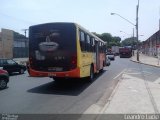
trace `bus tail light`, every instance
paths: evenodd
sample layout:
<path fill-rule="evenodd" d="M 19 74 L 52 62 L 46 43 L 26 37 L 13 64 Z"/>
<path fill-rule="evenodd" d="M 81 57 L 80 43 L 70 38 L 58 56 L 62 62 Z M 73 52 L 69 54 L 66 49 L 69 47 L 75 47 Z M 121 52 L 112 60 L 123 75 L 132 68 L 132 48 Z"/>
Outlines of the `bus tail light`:
<path fill-rule="evenodd" d="M 72 67 L 71 66 L 72 69 L 76 68 L 77 62 L 77 56 L 75 55 L 71 57 L 71 65 Z"/>

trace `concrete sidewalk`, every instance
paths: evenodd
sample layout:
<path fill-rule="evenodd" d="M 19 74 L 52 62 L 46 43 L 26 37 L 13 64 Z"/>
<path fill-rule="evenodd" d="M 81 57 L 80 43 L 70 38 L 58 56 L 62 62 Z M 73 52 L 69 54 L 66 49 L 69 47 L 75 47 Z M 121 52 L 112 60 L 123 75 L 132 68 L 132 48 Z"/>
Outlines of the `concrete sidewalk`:
<path fill-rule="evenodd" d="M 160 120 L 160 113 L 159 115 L 160 107 L 160 79 L 156 80 L 158 81 L 152 82 L 147 81 L 144 79 L 138 79 L 140 78 L 130 76 L 130 75 L 125 72 L 123 73 L 121 78 L 119 82 L 108 100 L 105 101 L 107 101 L 105 105 L 99 112 L 97 117 L 95 117 L 95 120 Z"/>
<path fill-rule="evenodd" d="M 110 102 L 107 103 L 103 109 L 102 113 L 107 114 L 159 114 L 160 110 L 160 78 L 153 82 L 152 82 L 145 80 L 145 78 L 142 79 L 135 77 L 132 76 L 125 71 L 122 75 L 122 77 L 119 82 L 116 88 L 110 98 L 111 99 Z M 158 65 L 158 58 L 151 57 L 143 54 L 140 54 L 139 59 L 140 60 L 138 63 L 149 65 L 157 67 L 160 67 L 160 65 Z M 137 62 L 137 55 L 135 54 L 131 59 L 132 60 L 130 61 Z"/>
<path fill-rule="evenodd" d="M 160 79 L 159 77 L 156 81 L 152 82 L 145 80 L 145 78 L 140 78 L 131 76 L 131 75 L 127 69 L 126 70 L 122 72 L 121 77 L 116 87 L 112 93 L 109 99 L 105 100 L 106 102 L 106 104 L 102 108 L 100 107 L 96 104 L 92 105 L 85 113 L 100 114 L 100 116 L 107 117 L 102 115 L 108 114 L 106 115 L 113 115 L 117 114 L 122 115 L 126 114 L 160 114 Z M 160 65 L 156 65 L 158 64 L 158 59 L 153 57 L 147 56 L 143 54 L 140 54 L 140 64 L 145 64 L 153 66 L 160 67 Z M 131 59 L 131 61 L 136 62 L 137 62 L 136 57 L 137 57 L 136 54 Z M 159 119 L 160 119 L 160 115 L 159 115 Z M 117 117 L 121 117 L 123 116 L 119 116 Z"/>
<path fill-rule="evenodd" d="M 116 88 L 110 98 L 110 102 L 109 102 L 106 104 L 102 113 L 107 114 L 159 114 L 160 108 L 160 93 L 159 95 L 160 89 L 160 80 L 154 82 L 150 82 L 145 80 L 134 77 L 131 76 L 124 73 L 122 76 L 122 78 L 118 84 Z"/>
<path fill-rule="evenodd" d="M 135 62 L 139 62 L 139 63 L 148 65 L 158 67 L 160 67 L 160 62 L 158 65 L 158 58 L 152 57 L 153 56 L 148 56 L 144 54 L 139 54 L 139 61 L 137 61 L 137 55 L 136 53 L 133 57 L 132 55 L 131 61 Z"/>

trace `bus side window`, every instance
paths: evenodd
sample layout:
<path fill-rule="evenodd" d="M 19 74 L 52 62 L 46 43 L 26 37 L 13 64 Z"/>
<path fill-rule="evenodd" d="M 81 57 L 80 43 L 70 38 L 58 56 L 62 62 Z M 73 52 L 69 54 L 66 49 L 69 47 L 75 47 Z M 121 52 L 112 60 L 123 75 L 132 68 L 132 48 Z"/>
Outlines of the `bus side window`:
<path fill-rule="evenodd" d="M 100 53 L 102 53 L 102 42 L 100 42 Z"/>
<path fill-rule="evenodd" d="M 82 51 L 85 51 L 85 33 L 81 31 L 79 31 L 80 39 L 80 46 Z"/>
<path fill-rule="evenodd" d="M 103 48 L 103 52 L 104 54 L 106 50 L 106 46 L 104 42 L 103 45 L 104 43 Z"/>
<path fill-rule="evenodd" d="M 99 40 L 98 44 L 99 52 L 100 54 L 101 48 L 101 44 Z"/>
<path fill-rule="evenodd" d="M 94 52 L 95 40 L 92 36 L 91 41 L 91 51 Z"/>
<path fill-rule="evenodd" d="M 103 43 L 101 43 L 101 53 L 103 53 Z"/>
<path fill-rule="evenodd" d="M 101 41 L 101 53 L 103 53 L 103 43 Z"/>
<path fill-rule="evenodd" d="M 102 43 L 102 53 L 104 53 L 104 43 Z"/>
<path fill-rule="evenodd" d="M 91 51 L 91 47 L 90 46 L 91 42 L 90 37 L 91 36 L 87 35 L 86 44 L 86 49 L 89 53 Z"/>

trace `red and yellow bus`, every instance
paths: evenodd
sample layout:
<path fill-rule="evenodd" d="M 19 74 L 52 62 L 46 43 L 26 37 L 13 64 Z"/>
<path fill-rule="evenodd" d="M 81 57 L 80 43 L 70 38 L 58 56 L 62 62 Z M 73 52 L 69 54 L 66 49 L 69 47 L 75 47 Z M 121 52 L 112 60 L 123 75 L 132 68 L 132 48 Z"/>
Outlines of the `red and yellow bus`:
<path fill-rule="evenodd" d="M 105 53 L 106 49 L 105 45 L 106 43 L 96 36 L 76 23 L 66 23 L 60 22 L 58 23 L 49 23 L 31 26 L 29 29 L 29 72 L 30 76 L 35 77 L 53 77 L 54 80 L 59 80 L 65 78 L 83 78 L 88 76 L 89 80 L 93 80 L 94 76 L 94 74 L 99 72 L 99 71 L 103 70 L 103 68 L 106 64 L 106 55 Z"/>

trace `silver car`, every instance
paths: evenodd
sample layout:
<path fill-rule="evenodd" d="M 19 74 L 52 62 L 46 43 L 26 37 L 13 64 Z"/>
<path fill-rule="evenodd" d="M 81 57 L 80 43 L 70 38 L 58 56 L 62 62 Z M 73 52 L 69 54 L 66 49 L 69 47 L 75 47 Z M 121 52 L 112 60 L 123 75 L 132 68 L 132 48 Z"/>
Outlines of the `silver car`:
<path fill-rule="evenodd" d="M 115 56 L 114 53 L 107 53 L 107 57 L 111 60 L 115 60 Z"/>
<path fill-rule="evenodd" d="M 106 66 L 109 66 L 111 64 L 110 60 L 106 55 Z"/>

